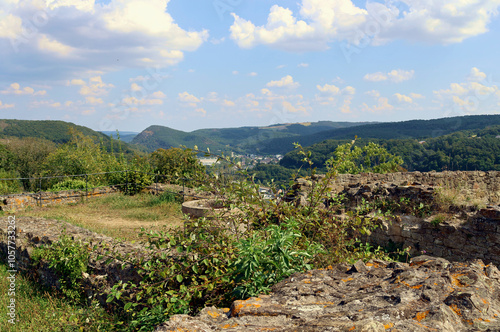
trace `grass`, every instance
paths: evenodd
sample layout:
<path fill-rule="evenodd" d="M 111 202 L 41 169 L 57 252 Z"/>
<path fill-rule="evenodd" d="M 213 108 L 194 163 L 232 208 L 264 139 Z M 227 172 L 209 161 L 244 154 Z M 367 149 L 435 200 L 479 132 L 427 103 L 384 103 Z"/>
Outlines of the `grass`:
<path fill-rule="evenodd" d="M 4 264 L 0 264 L 0 291 L 2 295 L 0 298 L 0 331 L 5 332 L 32 331 L 46 332 L 57 331 L 112 331 L 114 317 L 106 313 L 104 309 L 96 305 L 91 306 L 86 308 L 68 303 L 68 299 L 63 299 L 49 291 L 43 289 L 38 285 L 29 280 L 20 274 L 16 274 L 15 287 L 15 296 L 8 296 L 10 282 L 7 278 L 10 274 Z M 11 298 L 15 298 L 15 307 L 16 321 L 14 325 L 7 321 L 11 318 L 7 315 L 7 305 L 9 305 Z"/>
<path fill-rule="evenodd" d="M 16 212 L 16 216 L 28 216 L 62 220 L 90 230 L 99 233 L 119 239 L 131 241 L 140 240 L 139 233 L 141 228 L 152 229 L 158 229 L 166 227 L 180 227 L 183 223 L 183 216 L 179 199 L 173 194 L 167 193 L 157 196 L 145 193 L 129 196 L 118 193 L 92 198 L 85 202 L 38 207 Z"/>
<path fill-rule="evenodd" d="M 439 207 L 439 211 L 449 211 L 450 207 L 461 207 L 461 208 L 473 206 L 476 210 L 487 206 L 489 202 L 489 198 L 485 195 L 479 196 L 477 192 L 473 193 L 465 189 L 465 185 L 463 184 L 454 185 L 450 184 L 445 184 L 435 189 L 436 191 L 435 200 Z"/>

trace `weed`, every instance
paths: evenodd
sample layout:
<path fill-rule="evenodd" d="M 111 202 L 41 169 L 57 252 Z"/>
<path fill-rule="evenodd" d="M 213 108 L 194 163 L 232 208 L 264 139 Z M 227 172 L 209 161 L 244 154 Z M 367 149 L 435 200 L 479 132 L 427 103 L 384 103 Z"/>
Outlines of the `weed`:
<path fill-rule="evenodd" d="M 430 222 L 432 226 L 437 227 L 447 219 L 449 217 L 446 214 L 440 213 L 438 215 L 434 216 L 432 220 Z"/>

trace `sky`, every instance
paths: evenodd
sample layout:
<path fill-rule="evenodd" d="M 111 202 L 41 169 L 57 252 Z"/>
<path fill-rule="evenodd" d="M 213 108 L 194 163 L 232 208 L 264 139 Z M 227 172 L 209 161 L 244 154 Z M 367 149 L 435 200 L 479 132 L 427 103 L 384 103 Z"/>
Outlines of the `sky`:
<path fill-rule="evenodd" d="M 319 0 L 0 0 L 0 119 L 63 120 L 101 131 L 141 131 L 154 124 L 185 131 L 207 128 L 266 126 L 278 123 L 303 123 L 319 121 L 398 121 L 478 114 L 500 114 L 500 21 L 498 13 L 500 0 L 415 0 L 393 1 Z"/>

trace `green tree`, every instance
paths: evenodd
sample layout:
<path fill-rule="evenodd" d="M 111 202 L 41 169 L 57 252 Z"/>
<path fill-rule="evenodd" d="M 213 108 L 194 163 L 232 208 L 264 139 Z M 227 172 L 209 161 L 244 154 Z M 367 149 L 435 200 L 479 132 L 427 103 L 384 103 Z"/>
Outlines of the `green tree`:
<path fill-rule="evenodd" d="M 105 151 L 100 145 L 95 143 L 93 139 L 73 129 L 70 129 L 72 137 L 68 143 L 62 145 L 49 155 L 47 157 L 44 164 L 44 173 L 48 175 L 75 175 L 80 174 L 95 173 L 103 171 L 105 165 L 114 157 Z"/>
<path fill-rule="evenodd" d="M 43 172 L 44 164 L 47 157 L 56 150 L 56 144 L 47 140 L 39 138 L 28 137 L 23 139 L 15 138 L 11 138 L 6 141 L 6 146 L 13 157 L 6 161 L 11 160 L 13 164 L 13 168 L 21 178 L 37 177 Z M 33 182 L 25 178 L 22 183 L 25 190 L 31 190 Z"/>
<path fill-rule="evenodd" d="M 338 173 L 345 173 L 356 174 L 365 172 L 378 173 L 386 173 L 398 171 L 403 161 L 401 157 L 390 154 L 386 149 L 378 144 L 371 142 L 363 147 L 354 146 L 354 140 L 352 143 L 348 143 L 338 146 L 334 153 L 334 156 L 327 161 L 327 168 L 331 169 L 334 164 Z"/>
<path fill-rule="evenodd" d="M 171 148 L 169 149 L 159 149 L 153 152 L 150 157 L 152 166 L 155 172 L 164 175 L 163 181 L 178 184 L 183 182 L 182 178 L 196 180 L 200 179 L 201 175 L 205 174 L 205 168 L 196 157 L 196 153 L 191 150 L 184 150 L 180 148 Z"/>

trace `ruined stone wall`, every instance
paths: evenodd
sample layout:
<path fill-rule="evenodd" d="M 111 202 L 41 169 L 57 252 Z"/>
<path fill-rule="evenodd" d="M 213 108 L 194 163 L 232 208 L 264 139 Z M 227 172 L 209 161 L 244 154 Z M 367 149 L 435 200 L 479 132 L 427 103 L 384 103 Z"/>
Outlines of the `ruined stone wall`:
<path fill-rule="evenodd" d="M 370 173 L 356 174 L 339 174 L 332 185 L 333 190 L 339 192 L 346 186 L 356 184 L 381 183 L 393 183 L 397 185 L 409 185 L 415 183 L 430 186 L 439 187 L 444 190 L 456 191 L 458 195 L 465 199 L 483 199 L 487 200 L 489 204 L 498 204 L 500 201 L 500 172 L 496 171 L 490 171 L 486 172 L 480 171 L 447 171 L 443 172 L 402 172 L 383 174 Z"/>
<path fill-rule="evenodd" d="M 500 267 L 500 206 L 480 210 L 476 215 L 465 220 L 455 219 L 451 215 L 439 223 L 431 221 L 438 217 L 432 216 L 424 219 L 413 216 L 400 216 L 394 220 L 381 222 L 381 226 L 372 233 L 368 240 L 373 244 L 387 247 L 391 241 L 405 248 L 410 247 L 410 254 L 414 256 L 424 254 L 440 257 L 453 261 L 466 261 L 474 259 L 480 259 L 487 263 L 492 263 Z"/>
<path fill-rule="evenodd" d="M 118 188 L 114 187 L 104 187 L 100 188 L 92 188 L 87 191 L 83 190 L 73 190 L 54 192 L 32 193 L 4 195 L 0 196 L 0 211 L 16 211 L 24 209 L 30 206 L 34 207 L 64 203 L 74 203 L 82 201 L 83 199 L 101 196 L 112 193 L 118 192 Z"/>

